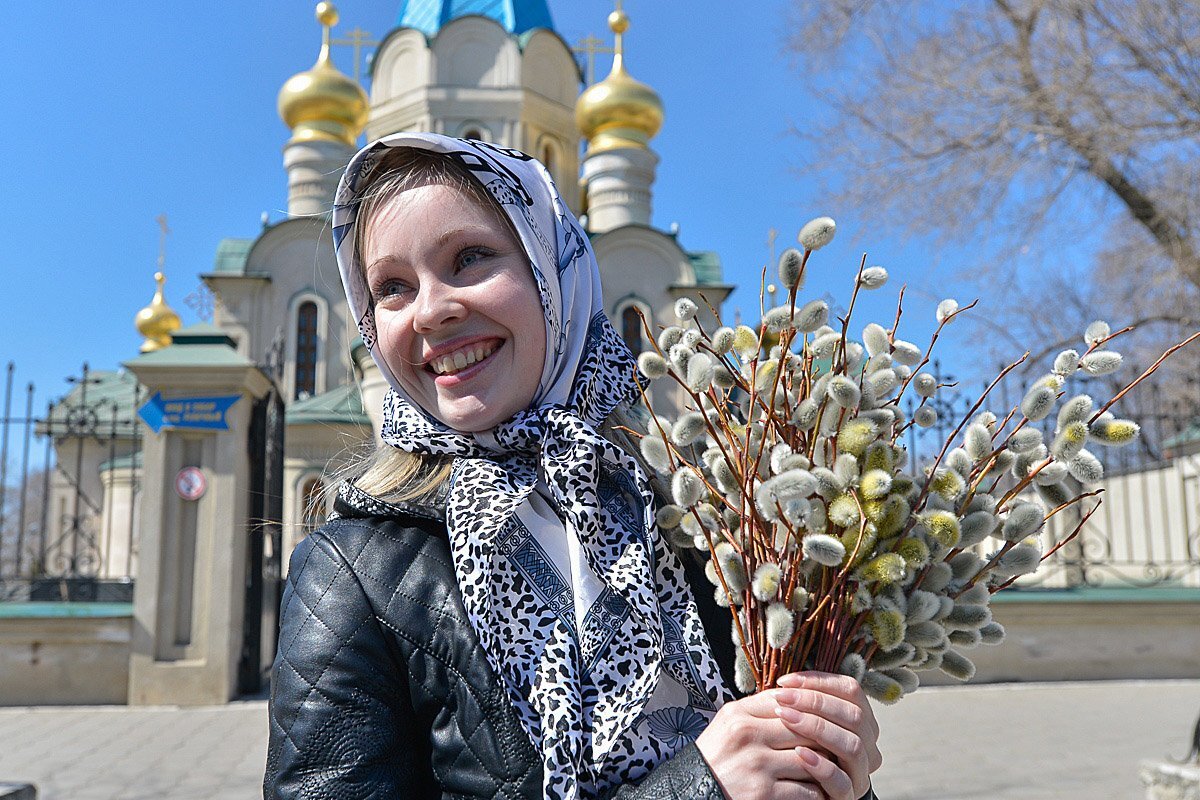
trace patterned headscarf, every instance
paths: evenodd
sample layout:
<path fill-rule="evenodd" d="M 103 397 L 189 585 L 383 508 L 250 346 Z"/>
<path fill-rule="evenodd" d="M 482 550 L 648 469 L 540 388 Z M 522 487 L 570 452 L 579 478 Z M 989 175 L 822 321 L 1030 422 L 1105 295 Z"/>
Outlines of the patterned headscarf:
<path fill-rule="evenodd" d="M 334 240 L 342 278 L 361 335 L 392 388 L 385 401 L 382 437 L 387 444 L 414 453 L 454 456 L 445 516 L 457 580 L 469 618 L 495 673 L 500 676 L 545 767 L 545 797 L 582 798 L 640 777 L 698 735 L 727 696 L 679 562 L 657 531 L 652 489 L 639 461 L 597 431 L 616 406 L 637 397 L 634 357 L 604 315 L 599 270 L 590 243 L 540 163 L 517 150 L 430 134 L 400 133 L 367 146 L 352 159 L 339 185 L 333 215 Z M 528 256 L 546 318 L 546 356 L 532 405 L 489 431 L 468 434 L 450 429 L 419 406 L 403 389 L 379 351 L 372 302 L 355 249 L 355 225 L 363 193 L 389 147 L 410 147 L 447 154 L 483 185 L 511 221 Z"/>

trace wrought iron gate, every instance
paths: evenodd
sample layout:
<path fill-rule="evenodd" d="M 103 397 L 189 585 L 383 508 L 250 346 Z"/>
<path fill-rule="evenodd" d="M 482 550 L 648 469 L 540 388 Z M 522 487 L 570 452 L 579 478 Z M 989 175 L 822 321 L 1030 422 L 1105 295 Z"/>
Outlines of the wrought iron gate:
<path fill-rule="evenodd" d="M 266 674 L 275 652 L 282 585 L 281 559 L 283 504 L 284 405 L 278 390 L 274 388 L 254 405 L 248 441 L 250 464 L 249 502 L 251 523 L 247 543 L 247 560 L 242 651 L 238 674 L 238 690 L 242 694 L 260 691 L 265 684 Z"/>

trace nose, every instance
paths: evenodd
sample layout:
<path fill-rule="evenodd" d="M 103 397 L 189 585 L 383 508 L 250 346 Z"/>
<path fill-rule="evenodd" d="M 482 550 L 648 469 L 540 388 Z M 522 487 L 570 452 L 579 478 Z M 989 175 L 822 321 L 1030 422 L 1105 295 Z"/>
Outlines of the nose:
<path fill-rule="evenodd" d="M 442 327 L 463 320 L 466 315 L 466 308 L 460 295 L 460 288 L 438 280 L 424 281 L 419 290 L 414 306 L 413 326 L 417 332 L 426 333 L 435 331 Z"/>

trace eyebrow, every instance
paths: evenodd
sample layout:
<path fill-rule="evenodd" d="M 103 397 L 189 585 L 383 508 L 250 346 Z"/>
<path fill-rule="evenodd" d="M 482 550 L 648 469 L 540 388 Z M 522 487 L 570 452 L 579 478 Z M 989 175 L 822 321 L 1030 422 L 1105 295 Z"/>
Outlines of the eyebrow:
<path fill-rule="evenodd" d="M 470 226 L 468 227 L 459 227 L 451 229 L 438 236 L 434 243 L 435 248 L 441 249 L 450 241 L 465 234 L 495 235 L 499 233 L 491 228 L 480 226 Z M 399 262 L 398 258 L 391 253 L 380 256 L 366 265 L 364 272 L 368 272 L 380 265 L 389 265 Z M 501 233 L 499 234 L 508 240 L 511 236 Z"/>

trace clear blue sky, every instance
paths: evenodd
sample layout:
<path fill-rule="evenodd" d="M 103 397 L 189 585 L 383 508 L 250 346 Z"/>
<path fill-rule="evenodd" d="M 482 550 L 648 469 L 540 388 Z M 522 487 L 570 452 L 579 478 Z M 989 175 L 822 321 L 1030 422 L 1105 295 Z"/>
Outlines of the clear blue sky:
<path fill-rule="evenodd" d="M 237 4 L 82 0 L 70 3 L 32 3 L 8 14 L 0 33 L 2 199 L 0 269 L 0 362 L 16 361 L 18 387 L 35 382 L 39 407 L 70 388 L 63 380 L 87 360 L 94 369 L 112 369 L 136 355 L 140 340 L 132 317 L 151 297 L 159 237 L 155 216 L 167 214 L 172 232 L 167 244 L 167 299 L 188 324 L 198 319 L 183 301 L 211 268 L 216 245 L 224 237 L 254 237 L 264 210 L 278 220 L 287 201 L 280 150 L 289 133 L 275 112 L 276 93 L 286 79 L 314 62 L 321 37 L 311 2 L 254 0 Z M 652 145 L 662 158 L 655 187 L 654 222 L 663 229 L 678 220 L 685 247 L 718 251 L 728 280 L 743 286 L 731 299 L 747 319 L 756 319 L 758 275 L 767 258 L 767 229 L 778 228 L 780 247 L 788 245 L 806 219 L 827 213 L 839 220 L 840 237 L 816 258 L 809 293 L 832 292 L 844 301 L 862 250 L 892 271 L 892 283 L 872 296 L 856 328 L 872 319 L 889 324 L 901 278 L 910 284 L 905 333 L 923 344 L 930 332 L 936 293 L 954 294 L 952 256 L 939 263 L 916 246 L 871 237 L 867 220 L 844 218 L 822 201 L 792 169 L 804 159 L 803 145 L 786 131 L 821 106 L 805 93 L 783 50 L 785 1 L 732 4 L 713 0 L 674 3 L 628 0 L 627 62 L 632 75 L 654 86 L 664 99 L 667 121 Z M 605 19 L 613 4 L 604 0 L 549 0 L 557 30 L 572 44 L 588 33 L 609 37 Z M 392 28 L 399 0 L 341 0 L 338 36 L 358 25 L 379 37 Z M 350 48 L 338 48 L 335 59 L 344 72 L 352 71 Z"/>

